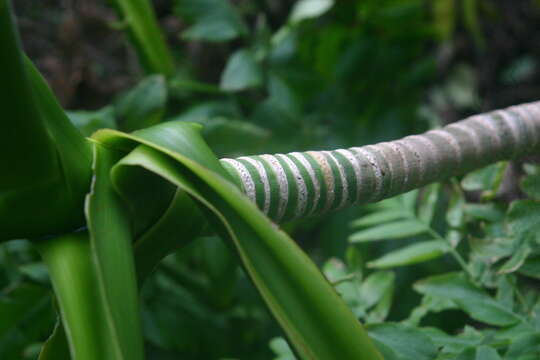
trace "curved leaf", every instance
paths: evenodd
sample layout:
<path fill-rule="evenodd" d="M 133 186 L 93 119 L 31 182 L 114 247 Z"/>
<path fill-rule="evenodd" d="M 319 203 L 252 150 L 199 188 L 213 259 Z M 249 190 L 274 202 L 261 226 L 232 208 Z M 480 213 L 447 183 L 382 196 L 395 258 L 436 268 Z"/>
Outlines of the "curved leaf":
<path fill-rule="evenodd" d="M 112 130 L 101 130 L 93 138 L 108 148 L 116 148 L 126 152 L 134 149 L 125 163 L 120 162 L 114 172 L 112 182 L 121 181 L 124 169 L 119 167 L 139 166 L 168 180 L 190 195 L 208 215 L 217 230 L 236 250 L 246 270 L 274 315 L 299 353 L 306 359 L 380 359 L 381 357 L 352 313 L 341 300 L 317 268 L 299 247 L 270 221 L 228 180 L 229 176 L 209 149 L 199 136 L 199 127 L 192 124 L 173 122 L 138 131 L 130 135 Z"/>

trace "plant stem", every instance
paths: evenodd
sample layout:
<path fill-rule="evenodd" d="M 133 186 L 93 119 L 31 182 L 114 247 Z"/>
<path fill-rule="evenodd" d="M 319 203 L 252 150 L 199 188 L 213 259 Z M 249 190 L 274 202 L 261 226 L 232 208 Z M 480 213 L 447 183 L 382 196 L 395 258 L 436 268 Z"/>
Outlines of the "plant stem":
<path fill-rule="evenodd" d="M 148 0 L 112 0 L 120 16 L 127 27 L 131 41 L 137 51 L 141 64 L 148 73 L 158 73 L 168 77 L 172 75 L 175 69 L 173 59 L 164 36 L 159 27 L 154 10 Z"/>
<path fill-rule="evenodd" d="M 358 203 L 374 202 L 390 197 L 485 166 L 491 163 L 527 155 L 540 147 L 540 101 L 511 107 L 506 109 L 473 116 L 457 123 L 419 135 L 409 136 L 395 141 L 331 151 L 311 151 L 300 153 L 252 156 L 233 159 L 222 159 L 221 163 L 230 174 L 244 193 L 265 213 L 276 222 L 285 222 L 293 219 L 322 214 Z"/>
<path fill-rule="evenodd" d="M 469 277 L 470 279 L 474 279 L 474 275 L 470 269 L 466 262 L 456 249 L 455 249 L 449 241 L 431 228 L 427 226 L 428 230 L 428 233 L 434 237 L 435 238 L 446 243 L 449 251 L 450 253 L 454 258 L 460 266 Z"/>

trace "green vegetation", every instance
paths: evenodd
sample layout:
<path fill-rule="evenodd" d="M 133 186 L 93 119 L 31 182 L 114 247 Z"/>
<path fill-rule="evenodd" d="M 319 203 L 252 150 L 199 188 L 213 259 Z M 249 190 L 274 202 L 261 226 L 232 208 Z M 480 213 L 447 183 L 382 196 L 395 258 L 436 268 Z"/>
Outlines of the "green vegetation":
<path fill-rule="evenodd" d="M 111 1 L 120 20 L 107 31 L 124 31 L 140 65 L 136 83 L 99 109 L 65 111 L 31 60 L 23 53 L 10 0 L 0 0 L 0 101 L 7 115 L 0 119 L 0 163 L 4 168 L 0 181 L 0 359 L 243 359 L 530 360 L 540 357 L 540 168 L 533 159 L 540 143 L 540 113 L 537 102 L 485 114 L 439 130 L 393 142 L 361 147 L 447 124 L 449 108 L 460 116 L 482 111 L 475 70 L 465 62 L 444 60 L 444 53 L 461 39 L 479 54 L 489 52 L 492 41 L 484 32 L 500 9 L 483 1 L 385 1 L 337 2 L 330 0 L 270 1 L 172 0 L 172 8 L 155 12 L 149 0 Z M 531 51 L 517 54 L 494 84 L 528 84 L 538 73 L 536 55 Z M 166 44 L 172 41 L 160 28 L 163 15 L 181 21 L 181 50 Z M 500 108 L 531 99 L 513 99 L 494 103 Z M 296 152 L 290 155 L 254 156 L 262 153 Z M 530 12 L 540 14 L 540 6 L 530 1 Z M 342 150 L 299 153 L 310 149 L 346 149 Z M 437 67 L 444 67 L 444 77 L 437 79 Z"/>

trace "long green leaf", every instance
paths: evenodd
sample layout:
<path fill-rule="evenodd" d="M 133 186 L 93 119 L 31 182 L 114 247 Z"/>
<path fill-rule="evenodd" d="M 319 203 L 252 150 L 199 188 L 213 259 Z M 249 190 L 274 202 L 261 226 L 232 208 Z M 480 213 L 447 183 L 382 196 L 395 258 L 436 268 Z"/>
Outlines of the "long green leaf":
<path fill-rule="evenodd" d="M 108 340 L 111 336 L 106 326 L 102 304 L 97 292 L 97 280 L 95 275 L 87 233 L 78 233 L 45 240 L 38 243 L 37 247 L 47 266 L 58 301 L 61 317 L 67 337 L 71 355 L 74 360 L 115 359 L 114 353 Z"/>
<path fill-rule="evenodd" d="M 390 348 L 398 355 L 397 359 L 404 360 L 433 360 L 437 355 L 437 348 L 429 338 L 418 329 L 409 326 L 396 323 L 387 323 L 383 324 L 369 325 L 369 332 L 372 337 Z"/>
<path fill-rule="evenodd" d="M 71 231 L 84 225 L 83 205 L 84 197 L 89 185 L 91 173 L 91 151 L 85 139 L 72 125 L 44 80 L 28 59 L 23 55 L 11 15 L 8 0 L 0 0 L 0 75 L 2 82 L 0 89 L 0 103 L 6 112 L 0 121 L 0 162 L 5 169 L 0 179 L 0 241 L 16 238 L 32 238 Z M 28 216 L 32 216 L 32 222 L 28 221 Z"/>
<path fill-rule="evenodd" d="M 120 158 L 123 154 L 95 144 L 94 149 L 94 178 L 91 191 L 87 198 L 86 207 L 86 213 L 90 236 L 90 241 L 100 298 L 103 305 L 106 326 L 111 335 L 109 343 L 113 349 L 115 359 L 134 360 L 143 359 L 142 335 L 138 303 L 138 298 L 132 244 L 132 234 L 127 211 L 119 196 L 113 189 L 110 178 L 110 172 L 112 167 Z"/>
<path fill-rule="evenodd" d="M 457 304 L 460 308 L 472 317 L 472 318 L 485 323 L 498 326 L 506 326 L 514 324 L 520 321 L 519 316 L 491 297 L 481 289 L 474 286 L 462 273 L 450 273 L 446 274 L 429 277 L 418 282 L 414 285 L 414 289 L 423 294 L 450 300 Z"/>
<path fill-rule="evenodd" d="M 185 192 L 177 189 L 164 179 L 137 166 L 123 166 L 131 164 L 131 155 L 128 155 L 113 167 L 111 173 L 116 182 L 113 184 L 130 211 L 131 218 L 136 220 L 132 225 L 135 237 L 134 247 L 137 275 L 141 283 L 153 269 L 164 257 L 191 240 L 196 236 L 200 234 L 203 227 L 206 223 L 198 208 Z M 179 230 L 179 219 L 184 219 L 182 228 Z M 190 215 L 191 219 L 189 221 L 186 214 Z"/>
<path fill-rule="evenodd" d="M 132 136 L 111 130 L 102 130 L 94 135 L 94 140 L 102 143 L 109 148 L 116 148 L 128 151 L 136 147 L 128 162 L 119 166 L 140 166 L 163 177 L 192 196 L 208 214 L 220 234 L 229 240 L 236 250 L 246 270 L 274 315 L 301 356 L 307 359 L 382 359 L 356 319 L 313 263 L 297 245 L 265 217 L 231 182 L 227 181 L 228 175 L 199 136 L 199 128 L 191 124 L 174 122 L 135 132 Z M 120 181 L 123 169 L 117 168 L 112 181 Z"/>
<path fill-rule="evenodd" d="M 0 179 L 0 195 L 7 189 L 20 188 L 34 185 L 37 179 L 47 179 L 50 173 L 57 169 L 57 160 L 53 145 L 42 118 L 33 99 L 33 94 L 24 65 L 20 42 L 14 23 L 9 0 L 0 0 L 0 60 L 0 77 L 2 81 L 0 88 L 0 103 L 4 112 L 0 124 L 0 162 L 4 170 Z"/>
<path fill-rule="evenodd" d="M 351 235 L 349 239 L 350 242 L 365 242 L 381 240 L 404 238 L 425 233 L 428 229 L 426 225 L 416 220 L 403 220 L 380 225 L 356 232 Z"/>
<path fill-rule="evenodd" d="M 440 257 L 448 251 L 448 246 L 442 240 L 432 240 L 412 244 L 398 249 L 388 253 L 368 263 L 367 266 L 373 268 L 388 268 L 415 264 L 431 260 Z"/>
<path fill-rule="evenodd" d="M 112 0 L 126 26 L 133 45 L 136 49 L 139 56 L 139 61 L 148 73 L 159 73 L 169 77 L 174 71 L 174 66 L 173 59 L 166 42 L 157 22 L 154 10 L 149 0 Z"/>

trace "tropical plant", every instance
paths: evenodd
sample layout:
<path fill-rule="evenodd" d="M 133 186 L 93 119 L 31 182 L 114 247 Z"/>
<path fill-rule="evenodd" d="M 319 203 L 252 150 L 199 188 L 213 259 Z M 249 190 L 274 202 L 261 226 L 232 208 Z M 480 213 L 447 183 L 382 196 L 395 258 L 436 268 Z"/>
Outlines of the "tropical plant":
<path fill-rule="evenodd" d="M 201 135 L 201 125 L 189 121 L 189 113 L 180 119 L 162 122 L 166 90 L 187 82 L 175 73 L 172 57 L 148 1 L 114 1 L 148 77 L 115 104 L 118 129 L 100 129 L 86 139 L 74 124 L 87 134 L 102 126 L 83 113 L 65 113 L 32 62 L 23 54 L 8 0 L 0 0 L 1 82 L 0 95 L 8 115 L 0 123 L 2 137 L 0 159 L 6 170 L 0 179 L 0 240 L 29 239 L 44 261 L 55 293 L 58 321 L 53 333 L 40 349 L 39 359 L 141 359 L 145 357 L 139 290 L 160 262 L 178 249 L 198 241 L 216 252 L 232 250 L 292 347 L 276 338 L 270 346 L 284 358 L 327 359 L 499 359 L 504 350 L 506 359 L 531 359 L 538 354 L 539 310 L 538 292 L 517 284 L 517 271 L 537 279 L 538 235 L 538 170 L 531 166 L 522 188 L 533 199 L 514 202 L 505 221 L 502 210 L 492 203 L 500 185 L 504 168 L 500 163 L 465 177 L 463 187 L 484 190 L 485 204 L 466 204 L 458 186 L 433 185 L 420 192 L 411 190 L 503 160 L 514 159 L 537 151 L 540 144 L 540 103 L 531 103 L 472 117 L 440 129 L 394 141 L 347 149 L 218 159 Z M 325 277 L 311 259 L 277 224 L 322 214 L 361 202 L 372 202 L 407 193 L 371 206 L 374 212 L 352 223 L 362 229 L 349 237 L 352 244 L 419 236 L 429 237 L 390 251 L 366 265 L 379 270 L 363 279 L 359 272 L 362 252 L 352 245 L 347 252 L 347 265 L 334 258 L 323 266 Z M 294 108 L 283 96 L 289 89 L 279 76 L 279 59 L 265 76 L 258 64 L 280 55 L 277 46 L 271 49 L 240 49 L 232 55 L 223 73 L 221 89 L 190 83 L 201 92 L 245 90 L 269 81 L 272 96 L 259 113 L 273 106 L 286 116 L 293 116 Z M 381 323 L 388 315 L 395 286 L 394 267 L 420 263 L 449 254 L 462 270 L 429 277 L 414 285 L 423 298 L 403 323 Z M 246 32 L 245 25 L 226 1 L 202 1 L 178 7 L 193 23 L 184 36 L 214 41 L 236 38 Z M 461 309 L 476 321 L 499 328 L 466 329 L 457 341 L 438 329 L 417 326 L 427 315 L 446 309 Z M 289 20 L 268 43 L 276 42 L 283 46 L 300 22 L 323 13 L 333 5 L 331 1 L 302 0 L 293 7 Z M 224 282 L 221 302 L 227 304 L 227 280 L 230 258 L 214 266 L 210 276 L 215 283 Z M 28 306 L 16 303 L 1 314 L 5 330 L 18 320 Z M 38 288 L 27 285 L 8 295 L 14 299 L 42 296 Z M 474 232 L 469 260 L 457 246 L 471 228 Z M 260 128 L 246 124 L 232 124 L 247 136 L 264 133 Z M 207 291 L 197 279 L 179 279 L 195 292 Z M 446 223 L 438 225 L 436 213 L 448 203 Z M 167 269 L 171 277 L 180 275 L 177 262 Z M 481 287 L 497 289 L 496 299 Z M 207 127 L 227 127 L 215 119 Z M 369 336 L 358 318 L 368 323 Z M 217 245 L 216 234 L 226 245 Z M 507 259 L 495 270 L 498 259 Z M 4 356 L 12 356 L 8 346 Z"/>

